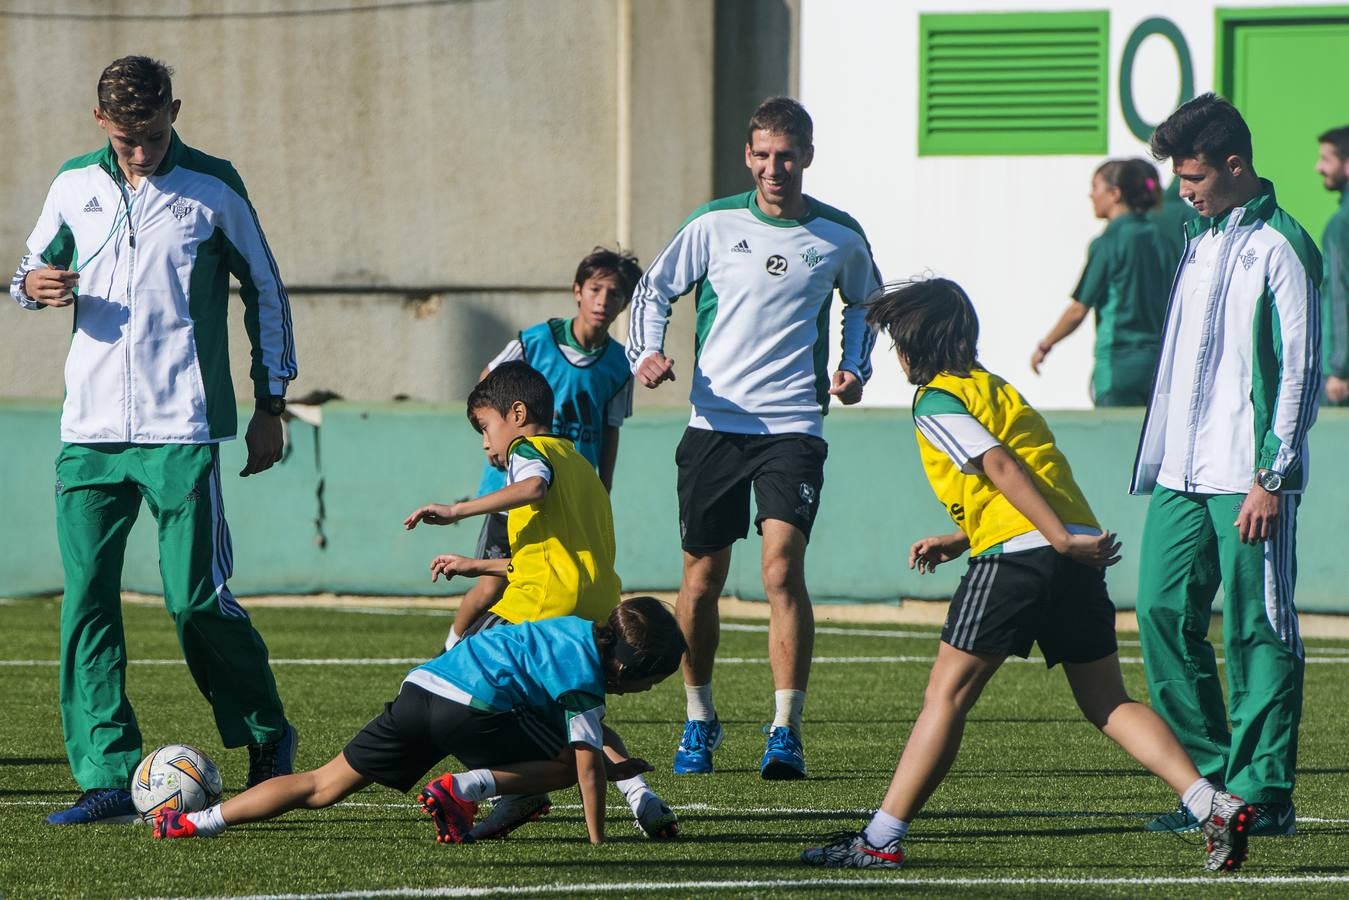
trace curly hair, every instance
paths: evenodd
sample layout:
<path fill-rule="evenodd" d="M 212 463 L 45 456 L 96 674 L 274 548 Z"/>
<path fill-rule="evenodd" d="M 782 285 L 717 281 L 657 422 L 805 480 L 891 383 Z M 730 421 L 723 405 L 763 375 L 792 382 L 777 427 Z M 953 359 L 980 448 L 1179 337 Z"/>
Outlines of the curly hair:
<path fill-rule="evenodd" d="M 134 131 L 146 127 L 173 103 L 172 80 L 172 69 L 162 62 L 143 56 L 127 56 L 115 60 L 104 69 L 98 81 L 97 96 L 99 109 L 106 118 L 118 126 Z"/>

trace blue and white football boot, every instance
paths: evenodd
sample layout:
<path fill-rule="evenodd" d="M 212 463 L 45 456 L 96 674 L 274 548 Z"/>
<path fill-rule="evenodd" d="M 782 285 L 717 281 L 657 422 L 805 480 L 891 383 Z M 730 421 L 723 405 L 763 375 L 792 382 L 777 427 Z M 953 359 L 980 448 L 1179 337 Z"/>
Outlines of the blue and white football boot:
<path fill-rule="evenodd" d="M 722 742 L 724 734 L 718 718 L 710 721 L 692 720 L 686 721 L 681 741 L 674 758 L 673 769 L 674 774 L 707 774 L 713 771 L 712 753 Z"/>

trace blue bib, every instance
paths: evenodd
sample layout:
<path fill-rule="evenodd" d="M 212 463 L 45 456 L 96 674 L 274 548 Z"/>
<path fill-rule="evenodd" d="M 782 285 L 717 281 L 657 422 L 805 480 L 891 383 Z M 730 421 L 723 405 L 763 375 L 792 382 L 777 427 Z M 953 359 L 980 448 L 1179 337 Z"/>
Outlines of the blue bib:
<path fill-rule="evenodd" d="M 609 337 L 601 351 L 579 365 L 570 361 L 559 346 L 556 332 L 567 326 L 562 320 L 554 319 L 534 325 L 519 334 L 525 362 L 542 374 L 554 392 L 555 407 L 551 433 L 571 439 L 576 448 L 594 467 L 598 468 L 610 402 L 626 387 L 632 376 L 622 344 Z M 506 487 L 505 472 L 486 464 L 478 496 Z"/>

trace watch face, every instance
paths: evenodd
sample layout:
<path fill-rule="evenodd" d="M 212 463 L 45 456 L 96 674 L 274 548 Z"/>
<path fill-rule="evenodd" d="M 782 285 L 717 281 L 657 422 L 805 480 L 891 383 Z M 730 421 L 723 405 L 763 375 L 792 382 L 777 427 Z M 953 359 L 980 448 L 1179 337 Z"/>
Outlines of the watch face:
<path fill-rule="evenodd" d="M 1282 478 L 1278 473 L 1271 471 L 1261 472 L 1258 480 L 1261 487 L 1269 492 L 1276 492 L 1281 488 L 1282 482 Z"/>

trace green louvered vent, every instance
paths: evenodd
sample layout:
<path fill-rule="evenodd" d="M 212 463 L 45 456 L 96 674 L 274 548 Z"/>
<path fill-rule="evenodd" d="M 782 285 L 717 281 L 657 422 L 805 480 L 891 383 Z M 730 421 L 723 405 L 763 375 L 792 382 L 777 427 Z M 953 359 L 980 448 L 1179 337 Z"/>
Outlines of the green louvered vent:
<path fill-rule="evenodd" d="M 1057 13 L 920 15 L 920 90 L 919 155 L 1103 154 L 1107 148 L 1108 12 Z"/>

